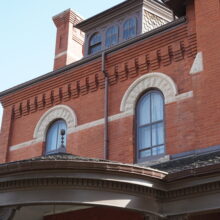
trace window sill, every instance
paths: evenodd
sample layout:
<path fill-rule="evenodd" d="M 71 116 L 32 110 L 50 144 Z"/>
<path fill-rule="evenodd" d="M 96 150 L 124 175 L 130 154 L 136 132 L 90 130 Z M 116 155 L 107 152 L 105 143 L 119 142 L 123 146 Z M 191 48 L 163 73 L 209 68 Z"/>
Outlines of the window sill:
<path fill-rule="evenodd" d="M 154 156 L 139 160 L 136 164 L 138 165 L 145 166 L 150 166 L 162 163 L 169 161 L 170 161 L 170 155 L 161 154 L 161 155 Z"/>
<path fill-rule="evenodd" d="M 60 148 L 59 148 L 53 151 L 46 152 L 45 155 L 48 155 L 60 153 L 66 153 L 66 148 L 64 147 Z"/>

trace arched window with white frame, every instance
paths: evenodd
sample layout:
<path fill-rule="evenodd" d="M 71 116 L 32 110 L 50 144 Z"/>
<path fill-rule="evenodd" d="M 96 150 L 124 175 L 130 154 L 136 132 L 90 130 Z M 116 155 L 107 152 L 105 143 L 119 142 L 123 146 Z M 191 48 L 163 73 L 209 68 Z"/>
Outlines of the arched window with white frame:
<path fill-rule="evenodd" d="M 154 89 L 149 91 L 148 91 L 141 96 L 137 103 L 136 110 L 136 134 L 137 134 L 136 138 L 137 146 L 136 145 L 137 162 L 142 162 L 152 157 L 160 155 L 165 154 L 165 140 L 164 117 L 164 95 L 158 90 Z"/>
<path fill-rule="evenodd" d="M 66 122 L 62 119 L 58 119 L 51 123 L 47 131 L 46 138 L 46 154 L 49 154 L 62 152 L 66 152 L 66 139 L 67 127 Z"/>

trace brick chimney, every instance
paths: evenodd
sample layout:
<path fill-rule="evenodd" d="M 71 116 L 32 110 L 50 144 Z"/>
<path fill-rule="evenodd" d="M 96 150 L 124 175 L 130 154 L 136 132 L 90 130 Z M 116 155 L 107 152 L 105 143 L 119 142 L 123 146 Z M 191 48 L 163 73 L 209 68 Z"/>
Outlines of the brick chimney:
<path fill-rule="evenodd" d="M 55 55 L 54 64 L 54 70 L 58 69 L 76 61 L 81 59 L 83 56 L 84 33 L 78 29 L 73 27 L 77 24 L 84 20 L 78 15 L 70 9 L 67 10 L 53 17 L 53 21 L 57 28 L 56 43 Z"/>

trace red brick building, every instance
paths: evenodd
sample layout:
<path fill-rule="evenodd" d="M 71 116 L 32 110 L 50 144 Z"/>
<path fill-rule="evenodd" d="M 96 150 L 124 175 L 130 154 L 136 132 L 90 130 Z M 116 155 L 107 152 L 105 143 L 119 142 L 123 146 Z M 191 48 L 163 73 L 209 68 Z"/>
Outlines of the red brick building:
<path fill-rule="evenodd" d="M 161 2 L 153 0 L 127 0 L 85 21 L 71 9 L 52 17 L 57 29 L 54 71 L 0 93 L 0 100 L 4 108 L 2 127 L 0 138 L 0 202 L 2 219 L 73 219 L 156 219 L 219 219 L 219 202 L 220 178 L 219 174 L 220 136 L 220 103 L 219 99 L 220 81 L 218 76 L 220 69 L 219 55 L 220 47 L 220 0 L 165 0 Z"/>

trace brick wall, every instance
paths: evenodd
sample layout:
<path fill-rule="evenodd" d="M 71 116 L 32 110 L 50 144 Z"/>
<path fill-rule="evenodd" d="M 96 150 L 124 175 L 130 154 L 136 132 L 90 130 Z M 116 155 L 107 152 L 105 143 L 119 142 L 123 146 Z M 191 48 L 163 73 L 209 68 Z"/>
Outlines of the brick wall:
<path fill-rule="evenodd" d="M 109 115 L 112 116 L 120 113 L 120 106 L 123 96 L 130 85 L 137 79 L 145 74 L 153 72 L 161 72 L 172 78 L 176 85 L 179 95 L 193 90 L 193 97 L 168 104 L 165 107 L 166 147 L 167 154 L 174 154 L 200 148 L 208 147 L 220 144 L 220 123 L 215 123 L 220 121 L 220 104 L 219 99 L 220 81 L 218 75 L 220 70 L 219 55 L 220 48 L 219 37 L 220 33 L 219 0 L 211 0 L 205 3 L 201 0 L 195 0 L 195 6 L 192 0 L 187 7 L 187 22 L 177 27 L 143 40 L 107 55 L 106 66 L 110 81 L 109 96 Z M 77 117 L 77 125 L 82 125 L 102 119 L 104 115 L 104 78 L 101 72 L 101 57 L 72 68 L 60 74 L 4 97 L 1 100 L 7 113 L 4 117 L 1 138 L 1 162 L 18 160 L 41 155 L 44 150 L 44 142 L 8 152 L 9 147 L 33 140 L 34 129 L 41 116 L 53 106 L 60 104 L 66 105 L 74 109 Z M 109 159 L 125 162 L 134 162 L 135 154 L 135 124 L 133 115 L 109 122 Z M 74 154 L 90 157 L 103 157 L 103 123 L 95 126 L 69 134 L 67 142 L 67 151 Z M 204 71 L 193 75 L 189 74 L 196 55 L 200 50 L 204 55 Z"/>

